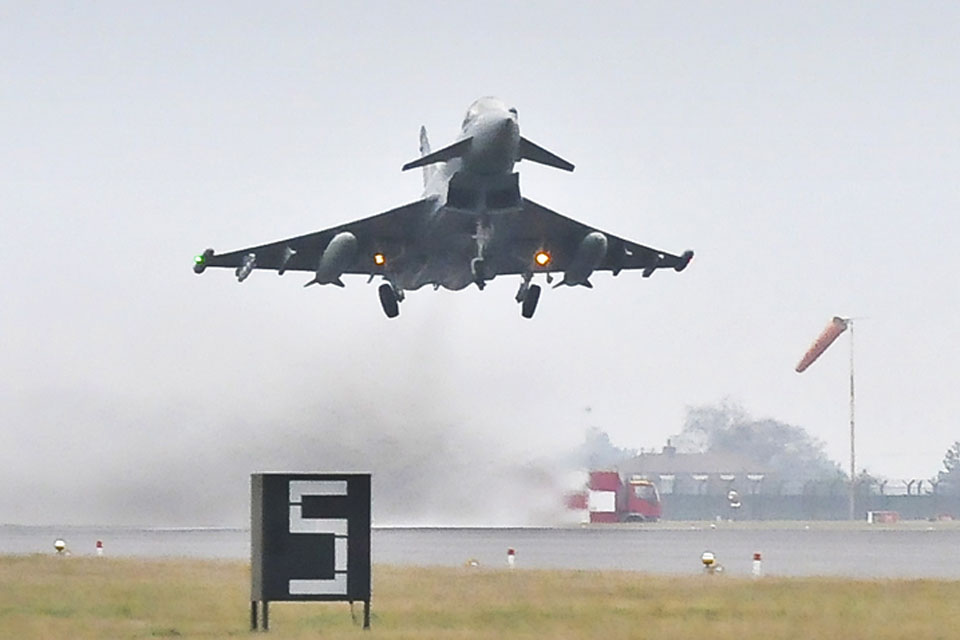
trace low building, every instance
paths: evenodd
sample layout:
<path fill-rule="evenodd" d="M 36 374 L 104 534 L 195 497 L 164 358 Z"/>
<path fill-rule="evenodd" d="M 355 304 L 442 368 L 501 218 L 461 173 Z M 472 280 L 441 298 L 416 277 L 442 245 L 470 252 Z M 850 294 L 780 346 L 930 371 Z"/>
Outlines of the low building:
<path fill-rule="evenodd" d="M 680 494 L 687 495 L 725 495 L 732 489 L 743 495 L 758 494 L 775 483 L 775 474 L 764 465 L 744 455 L 724 452 L 694 453 L 679 453 L 669 442 L 660 453 L 644 453 L 620 463 L 617 470 L 624 476 L 641 476 L 654 482 L 662 495 Z"/>

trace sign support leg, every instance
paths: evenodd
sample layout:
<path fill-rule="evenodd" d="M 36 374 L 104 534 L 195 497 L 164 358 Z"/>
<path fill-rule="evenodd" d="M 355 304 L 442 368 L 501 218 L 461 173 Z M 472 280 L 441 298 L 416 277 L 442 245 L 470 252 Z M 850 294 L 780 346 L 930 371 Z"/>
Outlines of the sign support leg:
<path fill-rule="evenodd" d="M 370 629 L 370 599 L 364 601 L 364 620 L 363 627 L 366 631 Z"/>
<path fill-rule="evenodd" d="M 250 617 L 251 631 L 257 631 L 258 627 L 258 602 L 254 599 L 251 603 L 251 615 Z"/>
<path fill-rule="evenodd" d="M 262 604 L 262 627 L 263 631 L 269 631 L 269 601 L 264 600 Z"/>

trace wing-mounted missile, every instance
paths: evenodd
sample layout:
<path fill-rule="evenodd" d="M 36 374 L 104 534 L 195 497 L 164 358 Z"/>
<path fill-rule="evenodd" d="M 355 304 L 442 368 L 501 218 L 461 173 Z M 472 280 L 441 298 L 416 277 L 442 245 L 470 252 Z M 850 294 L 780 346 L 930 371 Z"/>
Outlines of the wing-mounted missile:
<path fill-rule="evenodd" d="M 585 236 L 582 240 L 573 259 L 564 274 L 564 278 L 554 288 L 564 285 L 572 286 L 579 285 L 593 288 L 588 279 L 592 273 L 603 261 L 607 253 L 608 241 L 606 235 L 598 231 L 593 231 Z"/>
<path fill-rule="evenodd" d="M 256 264 L 256 253 L 248 253 L 242 260 L 241 264 L 236 268 L 235 272 L 238 282 L 243 282 L 252 272 Z"/>
<path fill-rule="evenodd" d="M 654 260 L 653 263 L 644 268 L 642 273 L 642 277 L 648 278 L 654 273 L 657 268 L 661 267 L 665 257 L 663 254 L 658 254 Z"/>
<path fill-rule="evenodd" d="M 340 287 L 345 286 L 339 278 L 353 263 L 356 256 L 358 243 L 355 235 L 348 231 L 342 231 L 332 238 L 323 252 L 318 262 L 315 278 L 303 286 L 315 284 L 333 284 Z"/>
<path fill-rule="evenodd" d="M 297 251 L 288 246 L 284 248 L 284 251 L 282 255 L 280 264 L 278 268 L 278 275 L 284 275 L 287 265 L 292 257 L 296 255 Z"/>
<path fill-rule="evenodd" d="M 669 257 L 661 253 L 657 255 L 652 263 L 643 269 L 642 276 L 647 279 L 654 273 L 656 269 L 672 266 L 676 272 L 682 272 L 688 266 L 694 255 L 693 251 L 687 250 L 671 265 L 673 256 Z"/>

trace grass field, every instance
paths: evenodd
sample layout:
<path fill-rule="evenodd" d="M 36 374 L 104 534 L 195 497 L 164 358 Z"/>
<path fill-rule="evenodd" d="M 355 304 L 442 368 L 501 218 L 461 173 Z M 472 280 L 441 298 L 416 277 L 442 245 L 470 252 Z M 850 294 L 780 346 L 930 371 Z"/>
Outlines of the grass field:
<path fill-rule="evenodd" d="M 352 621 L 348 604 L 274 603 L 271 607 L 271 631 L 265 638 L 599 638 L 744 639 L 801 638 L 886 639 L 957 638 L 960 631 L 960 583 L 940 581 L 858 581 L 835 579 L 738 579 L 722 576 L 661 577 L 622 572 L 399 568 L 379 566 L 374 569 L 373 629 L 365 633 Z M 245 563 L 189 560 L 149 560 L 37 556 L 0 556 L 0 639 L 162 638 L 166 637 L 221 638 L 249 637 L 249 569 Z"/>

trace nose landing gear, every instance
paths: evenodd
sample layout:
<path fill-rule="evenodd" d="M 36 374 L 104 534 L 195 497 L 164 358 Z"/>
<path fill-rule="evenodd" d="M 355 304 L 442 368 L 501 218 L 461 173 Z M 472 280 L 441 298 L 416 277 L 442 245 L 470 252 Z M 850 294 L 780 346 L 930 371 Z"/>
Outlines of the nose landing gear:
<path fill-rule="evenodd" d="M 486 281 L 490 279 L 487 275 L 485 267 L 485 260 L 481 257 L 477 257 L 472 259 L 470 264 L 471 272 L 474 282 L 482 292 L 486 284 Z"/>

